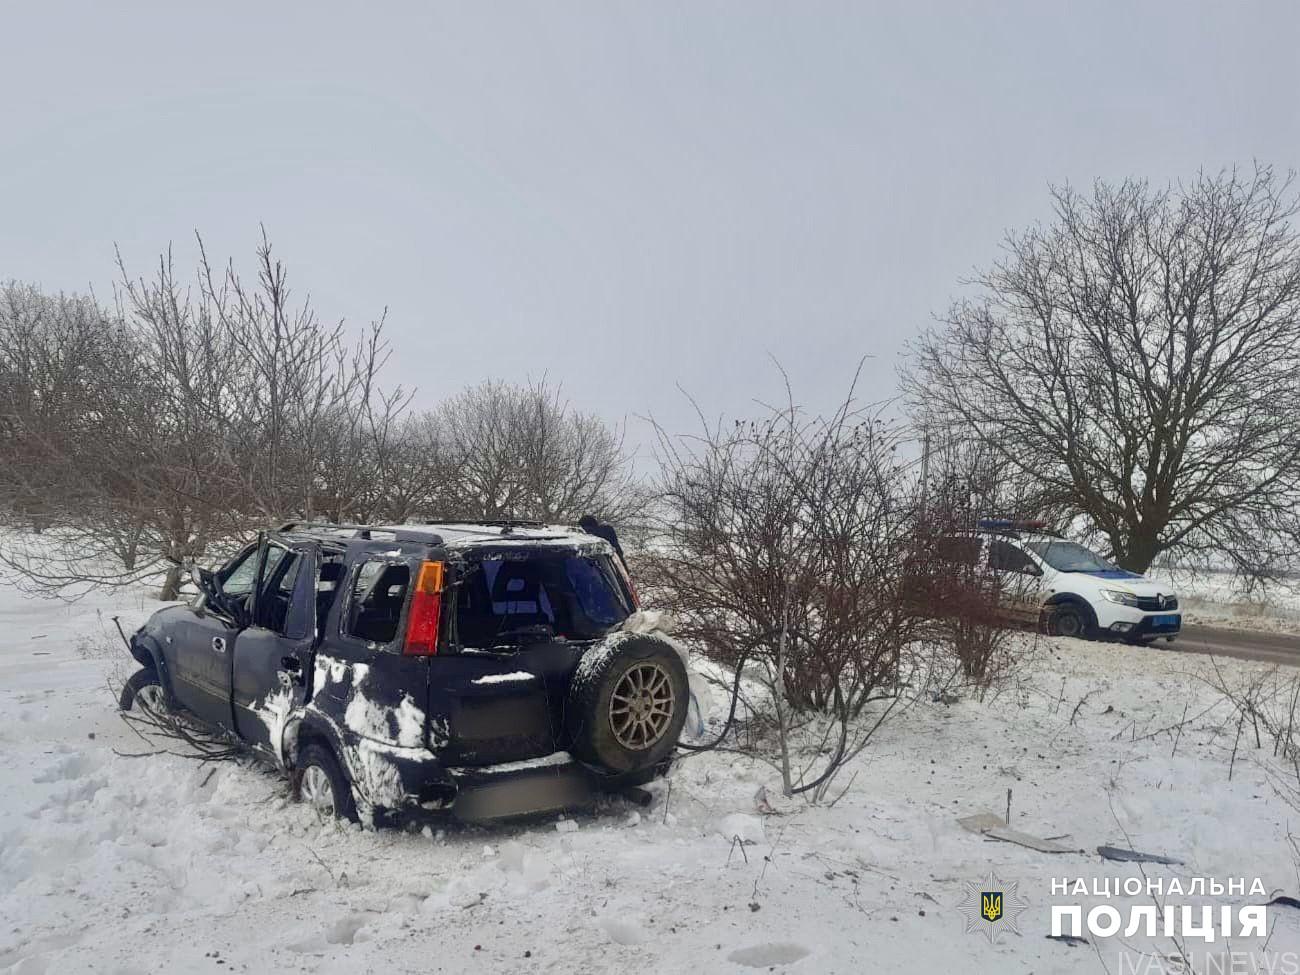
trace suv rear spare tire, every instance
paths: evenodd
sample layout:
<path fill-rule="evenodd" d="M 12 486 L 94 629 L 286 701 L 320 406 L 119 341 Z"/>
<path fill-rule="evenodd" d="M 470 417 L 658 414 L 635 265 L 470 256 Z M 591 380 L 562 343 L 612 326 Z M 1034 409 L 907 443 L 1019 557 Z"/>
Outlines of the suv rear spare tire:
<path fill-rule="evenodd" d="M 591 649 L 579 663 L 571 684 L 566 719 L 572 750 L 577 757 L 617 774 L 646 769 L 666 759 L 675 747 L 686 718 L 689 694 L 686 670 L 678 651 L 667 641 L 655 635 L 619 633 Z"/>

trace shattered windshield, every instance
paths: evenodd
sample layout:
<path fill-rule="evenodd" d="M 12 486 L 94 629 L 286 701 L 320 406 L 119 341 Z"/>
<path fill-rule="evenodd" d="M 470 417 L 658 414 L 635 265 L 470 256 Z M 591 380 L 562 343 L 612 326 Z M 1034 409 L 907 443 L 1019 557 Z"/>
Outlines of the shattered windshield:
<path fill-rule="evenodd" d="M 1025 546 L 1036 554 L 1056 570 L 1066 572 L 1116 571 L 1116 566 L 1087 548 L 1074 542 L 1058 539 L 1026 542 Z"/>
<path fill-rule="evenodd" d="M 465 647 L 486 647 L 515 644 L 558 637 L 581 640 L 598 638 L 625 619 L 632 609 L 608 555 L 531 555 L 525 558 L 486 559 L 470 568 L 458 591 L 456 617 L 459 641 Z"/>

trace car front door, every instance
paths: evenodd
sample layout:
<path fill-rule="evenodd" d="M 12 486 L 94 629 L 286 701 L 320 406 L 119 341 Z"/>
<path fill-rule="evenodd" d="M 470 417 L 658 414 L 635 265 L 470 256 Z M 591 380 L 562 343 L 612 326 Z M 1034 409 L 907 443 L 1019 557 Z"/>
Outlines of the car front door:
<path fill-rule="evenodd" d="M 231 691 L 235 728 L 240 737 L 278 760 L 286 720 L 291 712 L 308 700 L 316 631 L 316 593 L 321 560 L 319 543 L 271 536 L 266 541 L 266 556 L 253 599 L 250 625 L 238 634 L 232 660 Z"/>
<path fill-rule="evenodd" d="M 198 597 L 165 636 L 162 651 L 172 682 L 173 694 L 183 707 L 203 722 L 228 730 L 234 730 L 230 704 L 230 662 L 240 625 L 235 618 L 252 592 L 260 559 L 260 546 L 252 545 L 242 551 L 214 574 L 225 592 L 224 604 L 208 596 Z"/>

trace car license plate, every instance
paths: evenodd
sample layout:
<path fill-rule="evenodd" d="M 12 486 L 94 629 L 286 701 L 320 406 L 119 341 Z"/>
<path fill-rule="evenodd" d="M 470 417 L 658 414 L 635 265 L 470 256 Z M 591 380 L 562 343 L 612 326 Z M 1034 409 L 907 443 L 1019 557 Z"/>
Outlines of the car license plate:
<path fill-rule="evenodd" d="M 1180 624 L 1180 616 L 1176 614 L 1168 615 L 1157 615 L 1152 618 L 1152 623 L 1153 627 L 1166 629 L 1171 628 L 1177 629 Z"/>

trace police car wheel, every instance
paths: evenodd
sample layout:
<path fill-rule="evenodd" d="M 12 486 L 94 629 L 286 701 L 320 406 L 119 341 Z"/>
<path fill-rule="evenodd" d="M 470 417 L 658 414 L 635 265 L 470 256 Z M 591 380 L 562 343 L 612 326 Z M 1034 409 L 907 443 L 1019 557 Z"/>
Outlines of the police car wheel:
<path fill-rule="evenodd" d="M 1090 622 L 1082 608 L 1071 603 L 1057 605 L 1053 610 L 1049 622 L 1049 632 L 1053 635 L 1066 637 L 1086 639 L 1091 638 L 1091 631 Z"/>

